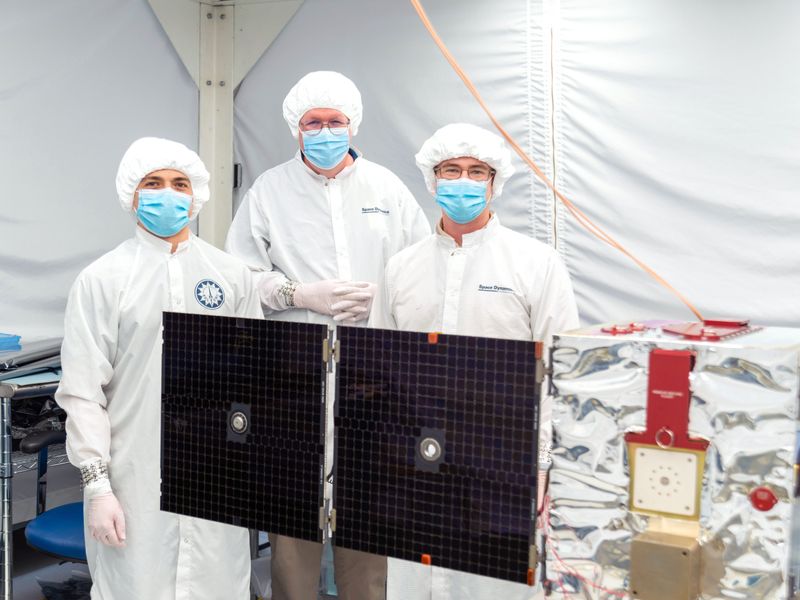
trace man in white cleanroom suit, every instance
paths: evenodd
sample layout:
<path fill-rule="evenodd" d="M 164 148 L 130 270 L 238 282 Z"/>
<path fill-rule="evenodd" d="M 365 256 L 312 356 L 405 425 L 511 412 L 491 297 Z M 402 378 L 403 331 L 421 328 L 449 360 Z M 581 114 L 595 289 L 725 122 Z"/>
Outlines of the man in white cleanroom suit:
<path fill-rule="evenodd" d="M 283 103 L 283 113 L 292 135 L 298 141 L 299 150 L 292 159 L 263 173 L 246 194 L 233 222 L 226 241 L 226 250 L 244 260 L 255 272 L 254 276 L 267 318 L 311 323 L 366 322 L 377 282 L 389 258 L 398 251 L 430 233 L 430 227 L 421 209 L 405 185 L 389 170 L 364 158 L 350 144 L 362 121 L 362 105 L 360 93 L 352 81 L 337 72 L 312 72 L 303 77 L 289 92 Z"/>
<path fill-rule="evenodd" d="M 209 198 L 209 174 L 197 154 L 181 144 L 158 138 L 142 138 L 133 143 L 123 157 L 115 183 L 123 209 L 137 218 L 136 235 L 82 270 L 71 289 L 66 310 L 62 359 L 63 375 L 55 399 L 67 412 L 67 450 L 71 462 L 82 470 L 87 556 L 93 584 L 92 600 L 209 600 L 249 598 L 250 569 L 248 530 L 160 511 L 161 311 L 263 318 L 249 270 L 241 262 L 192 235 L 188 222 Z"/>
<path fill-rule="evenodd" d="M 415 158 L 429 190 L 443 212 L 434 234 L 395 255 L 388 263 L 383 284 L 378 293 L 370 322 L 371 327 L 536 341 L 546 341 L 552 334 L 578 327 L 578 314 L 568 273 L 557 253 L 547 245 L 504 227 L 491 209 L 491 202 L 501 194 L 504 184 L 514 172 L 510 154 L 500 137 L 473 124 L 451 124 L 440 129 L 424 143 Z M 388 572 L 388 600 L 444 599 L 463 600 L 519 600 L 534 597 L 534 589 L 524 585 L 397 560 L 390 560 Z M 544 409 L 542 430 L 548 430 L 549 412 Z"/>
<path fill-rule="evenodd" d="M 312 72 L 303 77 L 289 92 L 283 103 L 283 115 L 300 148 L 292 159 L 263 173 L 248 191 L 234 219 L 226 243 L 226 250 L 245 261 L 253 270 L 266 318 L 309 323 L 365 325 L 377 285 L 390 256 L 431 233 L 423 212 L 404 184 L 389 170 L 366 159 L 350 145 L 362 121 L 361 95 L 352 81 L 337 72 Z M 272 548 L 272 587 L 274 600 L 307 600 L 316 598 L 322 545 L 270 533 Z M 334 547 L 335 577 L 340 600 L 378 600 L 384 597 L 386 558 Z M 330 472 L 332 455 L 326 456 L 326 472 Z M 327 431 L 330 437 L 333 425 L 329 419 Z"/>

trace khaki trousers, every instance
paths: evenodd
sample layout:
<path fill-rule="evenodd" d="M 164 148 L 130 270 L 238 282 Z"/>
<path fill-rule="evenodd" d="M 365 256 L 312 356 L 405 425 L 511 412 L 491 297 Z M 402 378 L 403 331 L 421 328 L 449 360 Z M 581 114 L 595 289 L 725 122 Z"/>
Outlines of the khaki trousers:
<path fill-rule="evenodd" d="M 322 544 L 269 533 L 271 548 L 272 600 L 317 600 L 319 592 L 319 583 L 322 549 Z M 334 547 L 334 561 L 335 579 L 339 600 L 384 600 L 387 571 L 387 558 L 379 556 L 343 548 Z"/>

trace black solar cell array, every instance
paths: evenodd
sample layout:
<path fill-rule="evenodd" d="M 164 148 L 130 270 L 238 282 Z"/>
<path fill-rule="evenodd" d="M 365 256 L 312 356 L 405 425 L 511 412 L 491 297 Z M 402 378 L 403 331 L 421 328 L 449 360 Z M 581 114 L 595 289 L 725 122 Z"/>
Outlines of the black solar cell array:
<path fill-rule="evenodd" d="M 533 343 L 462 336 L 430 337 L 426 334 L 339 327 L 340 356 L 337 381 L 335 502 L 337 526 L 334 538 L 335 545 L 418 562 L 430 560 L 433 565 L 524 583 L 528 578 L 529 553 L 533 538 L 532 508 L 535 497 L 539 386 L 535 382 L 535 349 Z"/>
<path fill-rule="evenodd" d="M 528 575 L 536 481 L 539 387 L 535 380 L 535 346 L 530 342 L 339 327 L 336 402 L 334 505 L 336 512 L 335 545 L 525 583 Z M 326 364 L 323 359 L 323 343 L 328 335 L 327 326 L 270 321 L 164 313 L 162 441 L 162 510 L 263 530 L 307 540 L 320 540 L 319 508 L 322 504 Z"/>
<path fill-rule="evenodd" d="M 162 509 L 209 520 L 265 530 L 307 540 L 320 541 L 319 517 L 322 461 L 324 447 L 325 367 L 322 352 L 323 342 L 327 337 L 327 326 L 294 323 L 170 313 L 164 313 L 162 401 Z M 245 431 L 238 435 L 232 424 Z"/>

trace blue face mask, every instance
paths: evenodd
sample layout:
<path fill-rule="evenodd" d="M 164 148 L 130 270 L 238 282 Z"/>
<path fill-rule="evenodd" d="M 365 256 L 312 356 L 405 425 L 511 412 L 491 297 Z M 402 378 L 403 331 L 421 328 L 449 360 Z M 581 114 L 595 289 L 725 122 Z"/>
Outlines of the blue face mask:
<path fill-rule="evenodd" d="M 306 132 L 302 132 L 303 146 L 303 154 L 311 163 L 321 169 L 330 169 L 336 166 L 343 160 L 349 149 L 349 133 L 347 128 L 336 128 L 332 131 L 325 126 L 317 135 L 310 135 Z"/>
<path fill-rule="evenodd" d="M 455 222 L 461 224 L 469 223 L 480 215 L 484 210 L 487 204 L 486 192 L 488 181 L 479 182 L 466 178 L 451 180 L 438 179 L 435 199 L 437 203 L 444 211 L 447 216 Z"/>
<path fill-rule="evenodd" d="M 189 223 L 189 212 L 192 201 L 192 196 L 176 191 L 171 188 L 162 189 L 141 189 L 138 193 L 138 207 L 136 213 L 139 220 L 147 230 L 159 237 L 169 237 L 179 232 Z"/>

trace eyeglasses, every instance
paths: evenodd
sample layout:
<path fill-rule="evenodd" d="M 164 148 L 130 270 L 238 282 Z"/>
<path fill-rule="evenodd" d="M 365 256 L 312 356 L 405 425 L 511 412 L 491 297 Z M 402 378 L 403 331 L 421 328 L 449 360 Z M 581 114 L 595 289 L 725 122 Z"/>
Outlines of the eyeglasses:
<path fill-rule="evenodd" d="M 311 120 L 300 123 L 300 130 L 310 136 L 316 136 L 327 126 L 332 133 L 341 135 L 349 126 L 351 120 L 333 119 L 329 121 Z"/>
<path fill-rule="evenodd" d="M 455 165 L 447 165 L 434 168 L 434 172 L 437 177 L 443 179 L 452 180 L 459 179 L 465 171 L 468 177 L 475 181 L 486 181 L 496 174 L 496 170 L 483 166 L 473 166 L 465 168 Z"/>

